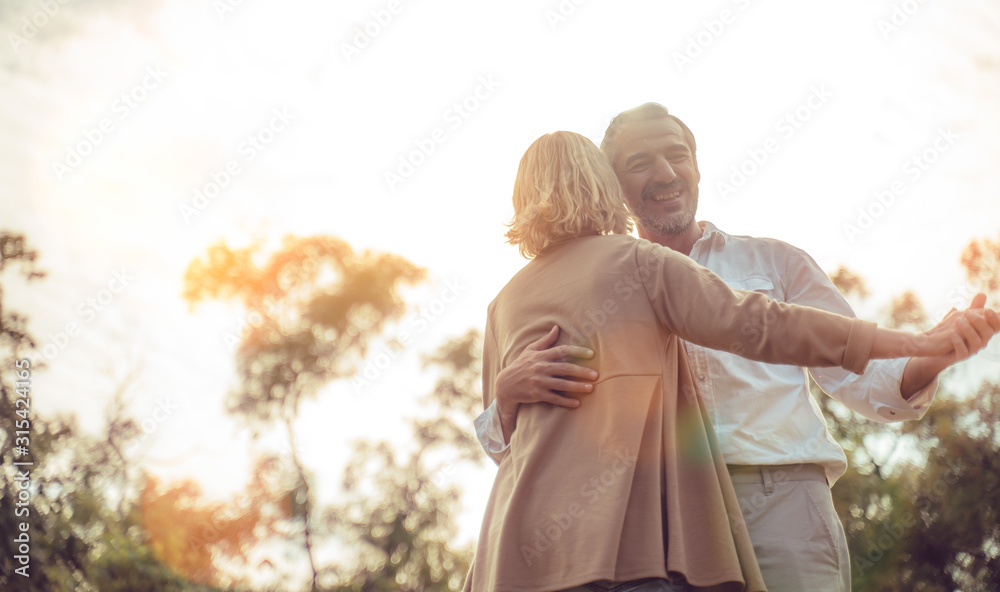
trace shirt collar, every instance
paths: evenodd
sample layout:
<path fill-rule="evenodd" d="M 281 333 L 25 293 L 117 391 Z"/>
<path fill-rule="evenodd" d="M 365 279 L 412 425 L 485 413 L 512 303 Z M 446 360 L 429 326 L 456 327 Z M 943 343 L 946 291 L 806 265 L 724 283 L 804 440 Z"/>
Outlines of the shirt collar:
<path fill-rule="evenodd" d="M 721 230 L 710 221 L 700 221 L 698 223 L 703 232 L 702 237 L 696 242 L 700 242 L 703 240 L 710 241 L 713 235 L 718 235 L 724 244 L 729 240 L 730 235 Z"/>

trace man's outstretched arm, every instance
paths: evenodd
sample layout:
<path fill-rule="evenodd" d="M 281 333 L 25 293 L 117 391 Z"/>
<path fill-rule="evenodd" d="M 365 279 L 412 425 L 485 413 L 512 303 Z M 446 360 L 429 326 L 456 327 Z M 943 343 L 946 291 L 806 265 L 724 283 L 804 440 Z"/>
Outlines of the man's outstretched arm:
<path fill-rule="evenodd" d="M 958 327 L 963 337 L 953 342 L 954 352 L 935 356 L 915 356 L 892 360 L 874 360 L 862 375 L 853 375 L 835 368 L 829 369 L 809 368 L 810 373 L 824 392 L 866 418 L 882 423 L 921 418 L 926 413 L 937 389 L 937 376 L 942 370 L 980 350 L 993 334 L 981 321 L 989 322 L 995 314 L 984 309 L 985 297 L 977 296 L 967 311 L 953 311 L 933 329 L 947 332 Z M 781 284 L 785 300 L 854 317 L 854 312 L 829 278 L 807 254 L 793 247 L 786 262 Z"/>

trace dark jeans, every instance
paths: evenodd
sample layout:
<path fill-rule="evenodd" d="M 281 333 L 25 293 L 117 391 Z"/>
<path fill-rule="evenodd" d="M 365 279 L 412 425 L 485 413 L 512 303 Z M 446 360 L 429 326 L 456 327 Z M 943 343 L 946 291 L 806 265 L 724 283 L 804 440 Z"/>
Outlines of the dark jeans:
<path fill-rule="evenodd" d="M 692 589 L 686 583 L 679 581 L 670 581 L 659 578 L 651 578 L 649 579 L 635 580 L 628 582 L 610 582 L 606 581 L 592 582 L 575 588 L 567 589 L 561 592 L 687 592 Z"/>

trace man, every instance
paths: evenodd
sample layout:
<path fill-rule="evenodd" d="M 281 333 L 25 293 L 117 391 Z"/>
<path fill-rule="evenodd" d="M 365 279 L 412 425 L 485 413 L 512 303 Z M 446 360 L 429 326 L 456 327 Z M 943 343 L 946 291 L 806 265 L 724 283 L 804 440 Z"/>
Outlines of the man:
<path fill-rule="evenodd" d="M 850 591 L 850 567 L 845 534 L 833 506 L 830 488 L 847 468 L 846 456 L 829 432 L 818 406 L 809 393 L 807 374 L 799 367 L 755 363 L 733 354 L 685 344 L 691 365 L 713 422 L 740 501 L 742 519 L 750 535 L 766 585 L 773 592 Z M 640 237 L 681 252 L 719 275 L 733 288 L 762 292 L 771 298 L 854 316 L 852 310 L 817 264 L 804 252 L 777 240 L 729 235 L 708 222 L 695 222 L 699 179 L 694 136 L 686 126 L 659 104 L 649 103 L 617 115 L 608 128 L 601 146 L 620 180 Z M 954 324 L 966 339 L 955 344 L 955 352 L 946 356 L 873 361 L 862 376 L 839 369 L 806 369 L 826 393 L 868 418 L 882 423 L 923 417 L 936 389 L 938 372 L 982 349 L 995 331 L 971 310 L 983 308 L 986 297 L 979 295 L 966 313 L 953 312 L 942 322 Z M 477 430 L 486 451 L 499 462 L 504 456 L 520 403 L 546 402 L 571 408 L 581 404 L 573 395 L 592 391 L 593 371 L 563 360 L 584 354 L 581 348 L 566 345 L 550 348 L 559 336 L 557 327 L 544 339 L 534 344 L 496 377 L 497 402 L 477 419 Z"/>

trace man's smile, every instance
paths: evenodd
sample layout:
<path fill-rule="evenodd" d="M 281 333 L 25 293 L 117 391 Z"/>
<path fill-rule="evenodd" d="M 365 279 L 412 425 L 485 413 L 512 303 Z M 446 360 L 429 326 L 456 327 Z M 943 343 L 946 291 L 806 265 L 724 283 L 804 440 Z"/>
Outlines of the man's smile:
<path fill-rule="evenodd" d="M 644 192 L 643 198 L 645 202 L 660 203 L 665 203 L 669 205 L 673 203 L 678 203 L 681 199 L 685 189 L 682 183 L 670 183 L 672 184 L 655 186 Z"/>
<path fill-rule="evenodd" d="M 661 192 L 650 194 L 647 198 L 649 201 L 658 202 L 670 201 L 679 199 L 681 195 L 681 190 L 678 189 L 673 191 L 665 192 Z"/>

